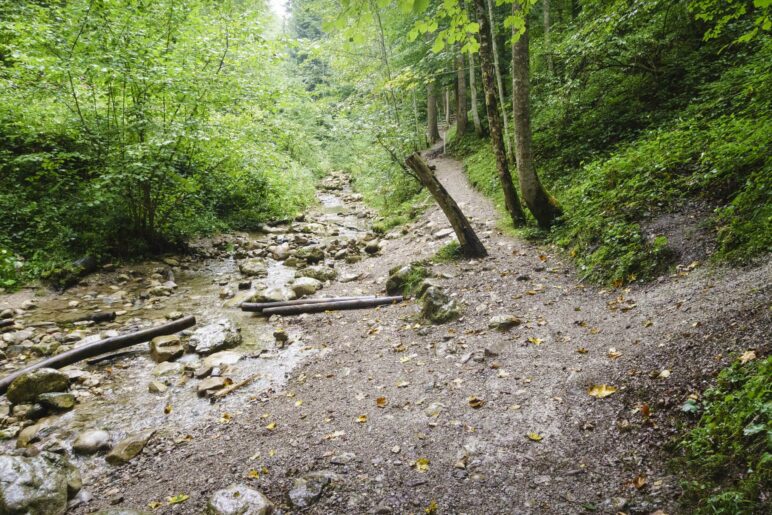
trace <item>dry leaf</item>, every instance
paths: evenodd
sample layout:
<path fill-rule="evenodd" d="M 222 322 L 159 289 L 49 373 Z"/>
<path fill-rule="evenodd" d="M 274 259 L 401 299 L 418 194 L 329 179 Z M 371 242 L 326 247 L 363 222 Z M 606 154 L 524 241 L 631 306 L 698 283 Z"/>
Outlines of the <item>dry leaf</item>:
<path fill-rule="evenodd" d="M 295 402 L 295 406 L 298 407 L 302 406 L 303 402 L 303 400 L 298 400 Z"/>
<path fill-rule="evenodd" d="M 609 358 L 615 360 L 622 356 L 622 354 L 612 347 L 613 348 L 609 348 L 607 355 Z"/>
<path fill-rule="evenodd" d="M 472 396 L 468 398 L 468 402 L 471 408 L 478 409 L 482 407 L 485 403 L 486 402 L 482 399 L 478 398 L 474 396 Z"/>
<path fill-rule="evenodd" d="M 159 501 L 152 501 L 147 505 L 149 509 L 154 510 L 156 510 L 163 506 L 163 503 Z"/>
<path fill-rule="evenodd" d="M 646 477 L 642 475 L 638 475 L 632 480 L 630 484 L 634 487 L 639 490 L 643 488 L 646 485 L 647 481 Z"/>
<path fill-rule="evenodd" d="M 641 407 L 641 412 L 643 416 L 643 417 L 648 418 L 650 417 L 651 413 L 649 405 L 647 403 L 643 403 Z"/>
<path fill-rule="evenodd" d="M 583 347 L 579 347 L 576 351 L 577 353 L 584 354 L 588 353 L 589 351 L 587 348 Z"/>
<path fill-rule="evenodd" d="M 591 387 L 588 391 L 588 395 L 598 398 L 604 398 L 616 392 L 618 388 L 605 384 L 600 385 L 595 385 Z"/>
<path fill-rule="evenodd" d="M 219 420 L 220 423 L 229 423 L 232 419 L 232 415 L 226 412 L 224 412 L 221 416 Z"/>
<path fill-rule="evenodd" d="M 366 423 L 368 419 L 367 415 L 364 414 L 357 417 L 356 420 L 358 423 L 362 424 Z"/>
<path fill-rule="evenodd" d="M 741 364 L 745 364 L 750 361 L 755 360 L 757 357 L 755 351 L 751 350 L 745 352 L 741 355 L 739 359 L 741 363 Z"/>
<path fill-rule="evenodd" d="M 259 479 L 259 472 L 256 470 L 252 469 L 248 471 L 247 476 L 248 478 L 253 479 Z"/>
<path fill-rule="evenodd" d="M 387 398 L 382 396 L 383 397 L 380 397 L 376 398 L 376 406 L 380 408 L 385 408 L 388 404 L 388 400 Z"/>
<path fill-rule="evenodd" d="M 277 426 L 276 422 L 272 422 L 265 426 L 266 430 L 273 431 Z"/>
<path fill-rule="evenodd" d="M 535 337 L 529 337 L 527 341 L 535 345 L 541 345 L 543 342 L 543 340 L 539 338 Z"/>
<path fill-rule="evenodd" d="M 438 513 L 438 505 L 436 501 L 437 500 L 432 500 L 427 508 L 424 510 L 426 515 L 434 515 Z"/>
<path fill-rule="evenodd" d="M 430 463 L 429 459 L 425 458 L 419 458 L 415 461 L 414 466 L 415 470 L 420 473 L 426 473 L 429 469 L 429 465 Z"/>
<path fill-rule="evenodd" d="M 671 373 L 670 370 L 666 369 L 664 369 L 659 373 L 659 377 L 662 378 L 667 378 L 669 377 Z"/>
<path fill-rule="evenodd" d="M 184 502 L 189 499 L 189 496 L 183 493 L 167 498 L 167 501 L 169 505 L 178 504 Z"/>
<path fill-rule="evenodd" d="M 172 413 L 172 411 L 173 409 L 171 404 L 167 404 L 164 408 L 164 414 L 168 415 L 168 414 Z"/>
<path fill-rule="evenodd" d="M 528 438 L 529 439 L 535 442 L 541 442 L 543 438 L 544 437 L 535 432 L 530 432 L 526 434 Z"/>

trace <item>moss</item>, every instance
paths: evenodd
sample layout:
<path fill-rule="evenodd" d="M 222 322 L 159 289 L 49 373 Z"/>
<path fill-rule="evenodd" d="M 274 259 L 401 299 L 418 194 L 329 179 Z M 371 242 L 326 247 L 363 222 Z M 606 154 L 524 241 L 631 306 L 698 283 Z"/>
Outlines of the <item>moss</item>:
<path fill-rule="evenodd" d="M 460 245 L 457 241 L 453 241 L 440 248 L 432 259 L 436 263 L 445 263 L 461 259 L 463 257 Z"/>

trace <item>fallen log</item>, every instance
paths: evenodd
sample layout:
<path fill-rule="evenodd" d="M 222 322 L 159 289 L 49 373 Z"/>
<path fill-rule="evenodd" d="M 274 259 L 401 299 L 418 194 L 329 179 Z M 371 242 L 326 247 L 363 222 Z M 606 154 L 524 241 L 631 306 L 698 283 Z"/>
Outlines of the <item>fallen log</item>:
<path fill-rule="evenodd" d="M 158 326 L 123 335 L 105 339 L 70 350 L 46 359 L 12 373 L 0 380 L 0 395 L 4 393 L 15 379 L 24 374 L 40 368 L 59 368 L 76 363 L 82 360 L 102 354 L 115 351 L 129 346 L 148 341 L 158 336 L 167 335 L 175 333 L 195 325 L 196 321 L 195 316 L 189 316 Z"/>
<path fill-rule="evenodd" d="M 405 299 L 401 296 L 393 296 L 389 297 L 379 297 L 323 303 L 308 304 L 268 308 L 263 309 L 262 313 L 267 316 L 274 315 L 294 315 L 306 313 L 315 313 L 327 311 L 363 309 L 384 305 L 398 303 Z"/>
<path fill-rule="evenodd" d="M 326 303 L 364 299 L 370 299 L 375 298 L 374 294 L 369 296 L 356 296 L 325 298 L 310 298 L 288 301 L 280 301 L 256 303 L 242 303 L 240 308 L 244 311 L 255 312 L 260 312 L 267 308 L 290 306 L 312 304 Z"/>

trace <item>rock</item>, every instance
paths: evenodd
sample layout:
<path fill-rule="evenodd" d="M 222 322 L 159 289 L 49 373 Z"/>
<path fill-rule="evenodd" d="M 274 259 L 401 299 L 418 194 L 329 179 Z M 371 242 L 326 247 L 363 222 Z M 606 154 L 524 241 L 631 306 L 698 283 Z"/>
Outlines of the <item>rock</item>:
<path fill-rule="evenodd" d="M 165 317 L 168 320 L 172 321 L 177 320 L 183 317 L 184 315 L 182 312 L 178 311 L 172 311 L 168 313 L 167 313 Z"/>
<path fill-rule="evenodd" d="M 177 376 L 181 375 L 184 371 L 184 365 L 180 363 L 174 362 L 162 362 L 155 366 L 152 371 L 152 375 L 159 377 L 173 376 Z"/>
<path fill-rule="evenodd" d="M 207 354 L 233 347 L 241 343 L 241 336 L 234 324 L 227 319 L 222 319 L 213 323 L 197 329 L 190 338 L 189 345 L 194 351 L 200 354 Z"/>
<path fill-rule="evenodd" d="M 41 368 L 25 374 L 24 374 L 13 381 L 9 387 L 6 394 L 9 401 L 14 404 L 35 401 L 40 394 L 51 392 L 62 392 L 67 390 L 69 382 L 67 375 L 57 370 L 48 368 Z"/>
<path fill-rule="evenodd" d="M 444 323 L 458 318 L 460 314 L 458 306 L 456 302 L 448 297 L 439 287 L 429 287 L 422 298 L 423 305 L 421 313 L 422 317 L 434 323 Z"/>
<path fill-rule="evenodd" d="M 39 343 L 32 346 L 32 351 L 36 354 L 43 356 L 49 356 L 54 354 L 58 349 L 62 345 L 57 341 L 53 340 Z"/>
<path fill-rule="evenodd" d="M 251 289 L 252 285 L 252 281 L 248 280 L 244 281 L 240 281 L 238 284 L 238 288 L 240 291 L 247 290 Z"/>
<path fill-rule="evenodd" d="M 290 287 L 297 297 L 301 298 L 308 295 L 311 295 L 323 287 L 322 283 L 318 280 L 311 277 L 300 277 L 295 279 Z"/>
<path fill-rule="evenodd" d="M 307 508 L 319 500 L 324 489 L 330 482 L 330 478 L 326 474 L 320 473 L 309 473 L 302 477 L 295 479 L 293 486 L 289 493 L 289 499 L 293 507 L 301 509 Z"/>
<path fill-rule="evenodd" d="M 172 288 L 170 288 L 164 285 L 157 285 L 150 288 L 147 292 L 149 296 L 153 297 L 157 297 L 170 296 L 173 292 Z"/>
<path fill-rule="evenodd" d="M 296 251 L 295 255 L 298 259 L 302 259 L 306 261 L 311 264 L 314 264 L 324 260 L 325 255 L 323 249 L 317 246 L 306 246 Z"/>
<path fill-rule="evenodd" d="M 176 259 L 172 257 L 167 257 L 162 259 L 163 263 L 167 264 L 165 265 L 176 267 L 180 265 L 180 262 Z"/>
<path fill-rule="evenodd" d="M 257 258 L 253 258 L 242 261 L 239 265 L 239 269 L 242 274 L 247 276 L 256 277 L 264 277 L 268 275 L 266 265 L 264 260 Z"/>
<path fill-rule="evenodd" d="M 159 363 L 176 359 L 184 354 L 184 348 L 178 335 L 166 335 L 164 336 L 159 336 L 152 339 L 149 345 L 150 357 L 157 363 Z"/>
<path fill-rule="evenodd" d="M 402 294 L 411 276 L 414 272 L 415 266 L 411 264 L 390 270 L 390 275 L 386 282 L 386 290 L 389 295 L 397 295 Z"/>
<path fill-rule="evenodd" d="M 88 430 L 79 434 L 73 444 L 72 448 L 75 453 L 82 454 L 91 454 L 110 449 L 111 445 L 111 441 L 110 435 L 107 431 L 99 430 Z"/>
<path fill-rule="evenodd" d="M 352 282 L 357 280 L 361 277 L 361 273 L 349 273 L 342 276 L 341 276 L 339 280 L 341 283 L 345 283 Z"/>
<path fill-rule="evenodd" d="M 47 408 L 57 410 L 67 410 L 71 409 L 75 406 L 76 400 L 73 394 L 69 393 L 53 392 L 49 393 L 45 393 L 38 396 L 38 402 Z"/>
<path fill-rule="evenodd" d="M 269 515 L 273 513 L 274 507 L 273 503 L 263 494 L 242 484 L 233 484 L 226 488 L 215 492 L 207 504 L 205 512 L 206 515 Z"/>
<path fill-rule="evenodd" d="M 38 306 L 37 301 L 33 299 L 31 299 L 24 301 L 21 305 L 21 309 L 26 310 L 32 310 L 37 308 Z"/>
<path fill-rule="evenodd" d="M 105 458 L 108 463 L 114 465 L 119 465 L 129 461 L 140 453 L 156 430 L 148 430 L 128 436 L 116 444 L 110 452 Z"/>
<path fill-rule="evenodd" d="M 62 456 L 47 452 L 42 452 L 35 457 L 0 455 L 0 514 L 37 515 L 57 515 L 66 513 L 68 497 L 76 494 L 81 485 L 80 475 L 77 469 Z"/>
<path fill-rule="evenodd" d="M 219 296 L 220 299 L 224 300 L 232 298 L 235 296 L 235 292 L 230 288 L 226 287 L 220 291 Z"/>
<path fill-rule="evenodd" d="M 334 280 L 337 276 L 337 271 L 333 268 L 321 265 L 307 267 L 299 271 L 297 275 L 300 277 L 310 277 L 319 281 L 324 282 L 330 280 Z"/>
<path fill-rule="evenodd" d="M 111 509 L 107 509 L 99 510 L 100 511 L 90 513 L 90 515 L 153 515 L 153 513 L 151 512 L 144 511 L 127 508 L 117 508 Z"/>
<path fill-rule="evenodd" d="M 340 454 L 332 457 L 329 461 L 333 464 L 340 465 L 345 465 L 353 461 L 357 458 L 356 454 L 351 452 L 344 452 Z"/>
<path fill-rule="evenodd" d="M 285 260 L 289 257 L 290 253 L 290 248 L 288 243 L 282 243 L 284 244 L 269 247 L 268 251 L 272 256 L 275 260 L 281 261 Z"/>
<path fill-rule="evenodd" d="M 432 236 L 436 239 L 442 239 L 453 234 L 454 234 L 454 230 L 451 228 L 447 228 L 434 232 Z"/>
<path fill-rule="evenodd" d="M 210 377 L 202 380 L 197 387 L 197 394 L 200 396 L 208 396 L 230 384 L 233 384 L 231 379 L 223 377 Z"/>
<path fill-rule="evenodd" d="M 10 319 L 14 317 L 14 311 L 8 308 L 1 311 L 0 312 L 0 319 Z"/>
<path fill-rule="evenodd" d="M 502 331 L 504 331 L 519 325 L 523 322 L 519 318 L 513 315 L 496 315 L 489 320 L 488 327 L 492 329 L 496 329 Z"/>
<path fill-rule="evenodd" d="M 296 295 L 294 291 L 284 287 L 271 287 L 263 290 L 255 294 L 252 298 L 253 302 L 278 302 L 296 299 Z"/>
<path fill-rule="evenodd" d="M 381 245 L 379 241 L 375 240 L 367 243 L 364 250 L 368 254 L 373 255 L 378 253 L 381 249 Z"/>
<path fill-rule="evenodd" d="M 165 393 L 168 388 L 167 385 L 159 381 L 151 381 L 148 386 L 148 391 L 151 393 L 160 394 Z"/>

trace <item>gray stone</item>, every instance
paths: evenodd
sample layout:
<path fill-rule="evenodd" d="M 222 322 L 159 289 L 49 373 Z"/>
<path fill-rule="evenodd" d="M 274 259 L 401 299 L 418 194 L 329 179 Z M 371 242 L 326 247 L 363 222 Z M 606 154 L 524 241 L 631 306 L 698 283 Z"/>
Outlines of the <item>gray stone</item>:
<path fill-rule="evenodd" d="M 48 368 L 43 368 L 24 374 L 13 381 L 9 387 L 6 394 L 9 401 L 15 404 L 33 401 L 42 393 L 55 392 L 62 392 L 67 389 L 69 382 L 67 375 L 57 370 Z"/>
<path fill-rule="evenodd" d="M 274 510 L 274 505 L 265 495 L 258 491 L 250 488 L 242 484 L 233 484 L 226 488 L 215 492 L 207 504 L 205 513 L 208 515 L 270 515 Z"/>
<path fill-rule="evenodd" d="M 72 446 L 73 452 L 80 454 L 91 454 L 110 449 L 111 445 L 111 439 L 110 435 L 107 431 L 99 430 L 88 430 L 79 434 Z"/>
<path fill-rule="evenodd" d="M 442 239 L 453 234 L 454 234 L 454 230 L 451 228 L 445 228 L 447 229 L 442 229 L 433 233 L 433 237 L 436 239 Z"/>
<path fill-rule="evenodd" d="M 253 302 L 278 302 L 292 300 L 297 297 L 294 291 L 288 288 L 282 287 L 270 287 L 272 288 L 267 288 L 255 294 L 252 298 Z"/>
<path fill-rule="evenodd" d="M 334 280 L 337 276 L 337 271 L 333 268 L 321 265 L 307 267 L 299 271 L 297 275 L 300 277 L 310 277 L 323 282 L 330 280 Z"/>
<path fill-rule="evenodd" d="M 63 457 L 57 454 L 46 452 L 42 452 L 34 457 L 0 455 L 0 513 L 11 515 L 56 515 L 66 513 L 68 497 L 77 493 L 81 486 L 81 481 L 79 471 Z"/>
<path fill-rule="evenodd" d="M 233 347 L 241 343 L 241 336 L 234 324 L 227 319 L 222 319 L 213 323 L 197 329 L 190 338 L 189 346 L 199 354 L 207 354 Z"/>
<path fill-rule="evenodd" d="M 301 298 L 308 295 L 311 295 L 323 287 L 322 282 L 311 277 L 300 277 L 295 279 L 290 287 L 297 297 Z"/>
<path fill-rule="evenodd" d="M 160 381 L 156 381 L 154 380 L 149 383 L 148 387 L 148 391 L 151 393 L 161 394 L 166 392 L 167 388 L 167 385 Z"/>
<path fill-rule="evenodd" d="M 113 465 L 119 465 L 128 462 L 140 453 L 156 430 L 148 430 L 128 436 L 116 444 L 110 452 L 105 458 L 107 462 Z"/>
<path fill-rule="evenodd" d="M 328 475 L 323 473 L 309 473 L 300 478 L 295 479 L 293 486 L 289 493 L 289 498 L 292 506 L 302 509 L 307 508 L 319 500 L 324 489 L 330 482 Z"/>
<path fill-rule="evenodd" d="M 253 258 L 242 261 L 239 265 L 239 269 L 242 274 L 246 276 L 255 277 L 264 277 L 268 274 L 266 265 L 264 260 L 257 258 Z"/>
<path fill-rule="evenodd" d="M 184 371 L 184 366 L 182 363 L 174 362 L 162 362 L 155 366 L 152 371 L 152 375 L 159 377 L 176 376 L 181 375 Z"/>
<path fill-rule="evenodd" d="M 210 377 L 205 379 L 204 379 L 198 384 L 197 393 L 200 396 L 208 396 L 230 384 L 233 382 L 228 378 L 222 377 Z"/>
<path fill-rule="evenodd" d="M 364 250 L 368 254 L 372 255 L 376 254 L 381 250 L 381 246 L 379 241 L 375 240 L 367 243 Z"/>
<path fill-rule="evenodd" d="M 299 259 L 303 259 L 309 263 L 314 264 L 324 260 L 325 255 L 323 250 L 317 246 L 306 246 L 296 251 L 295 256 Z"/>
<path fill-rule="evenodd" d="M 184 353 L 184 348 L 178 335 L 167 335 L 163 336 L 159 336 L 152 339 L 149 345 L 150 355 L 153 360 L 157 363 L 173 360 L 183 355 Z"/>
<path fill-rule="evenodd" d="M 488 328 L 496 329 L 498 330 L 503 331 L 519 325 L 523 322 L 519 318 L 513 315 L 496 315 L 489 320 Z"/>
<path fill-rule="evenodd" d="M 38 396 L 38 402 L 47 408 L 57 410 L 67 410 L 71 409 L 75 406 L 76 400 L 73 394 L 69 393 L 53 392 L 45 393 Z"/>
<path fill-rule="evenodd" d="M 421 313 L 422 317 L 436 324 L 443 323 L 456 319 L 460 316 L 460 312 L 457 303 L 451 299 L 439 288 L 432 286 L 427 289 L 422 299 L 423 305 Z"/>

